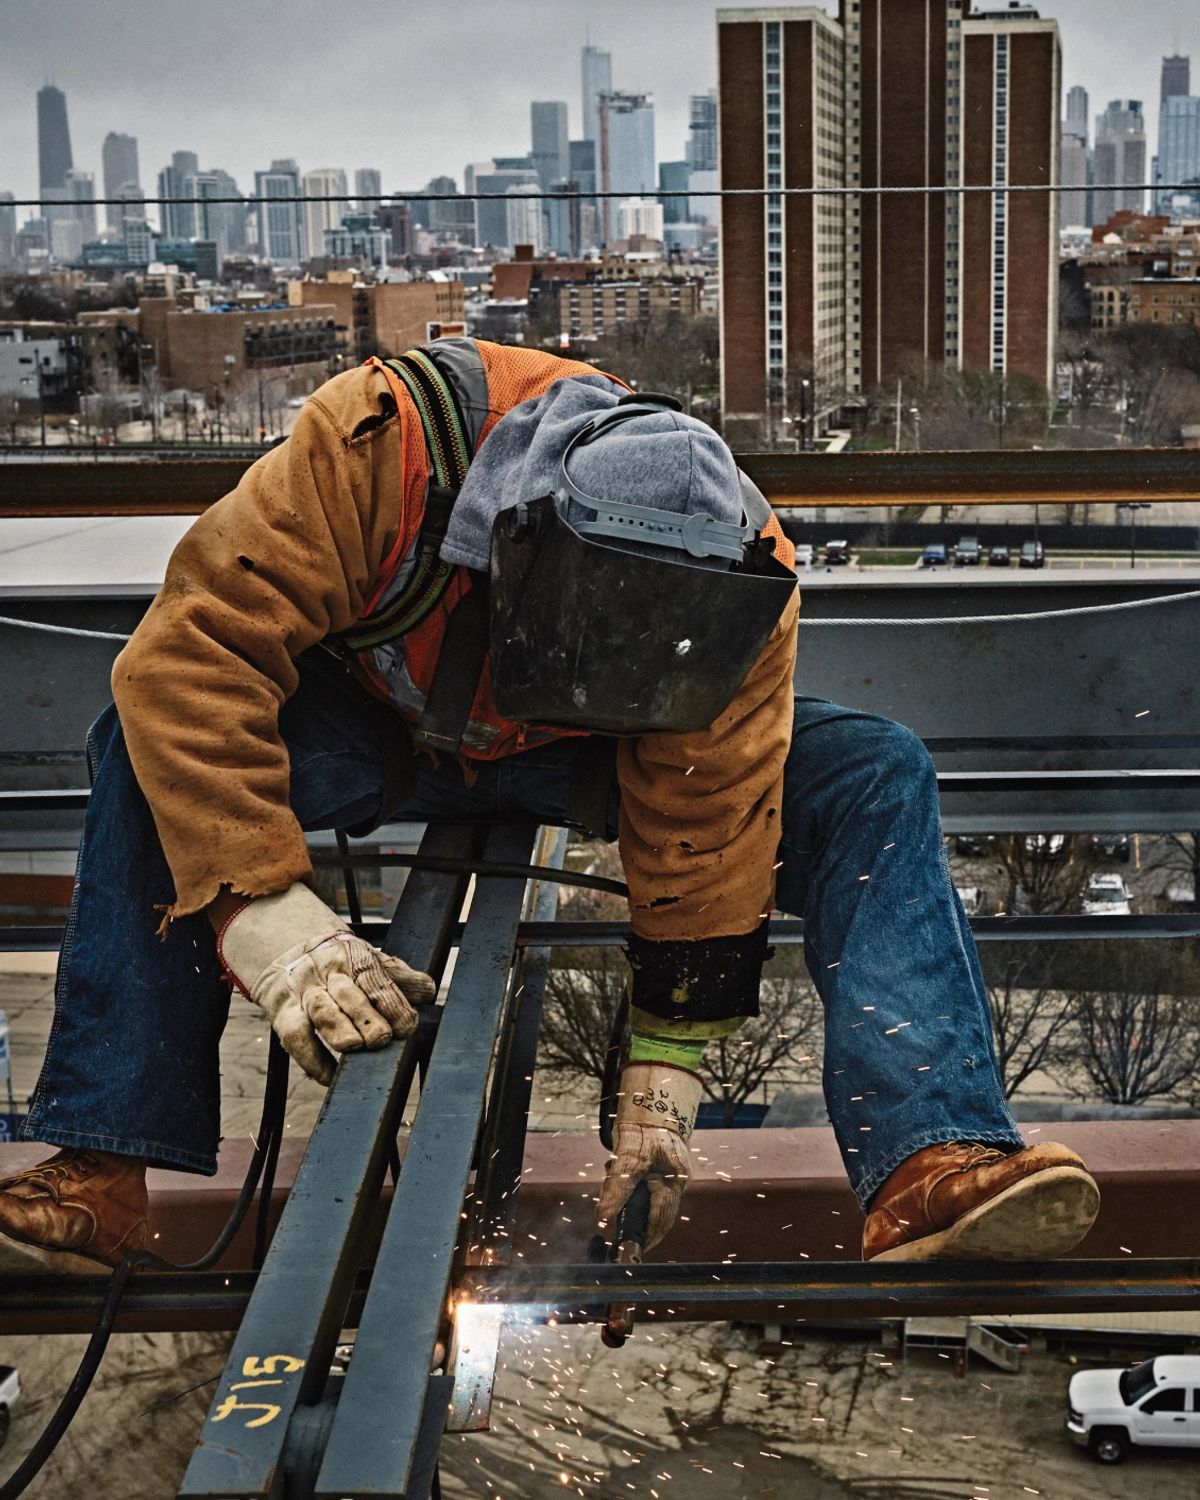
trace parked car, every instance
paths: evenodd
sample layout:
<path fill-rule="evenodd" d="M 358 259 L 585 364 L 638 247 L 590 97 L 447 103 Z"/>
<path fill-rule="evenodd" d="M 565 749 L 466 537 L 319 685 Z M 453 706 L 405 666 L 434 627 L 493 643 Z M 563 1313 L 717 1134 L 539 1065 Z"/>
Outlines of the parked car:
<path fill-rule="evenodd" d="M 929 568 L 946 565 L 948 558 L 947 548 L 945 544 L 939 543 L 925 545 L 921 558 L 919 566 L 923 568 Z"/>
<path fill-rule="evenodd" d="M 1011 554 L 1008 546 L 1000 545 L 991 547 L 988 556 L 988 566 L 1007 567 L 1011 565 Z"/>
<path fill-rule="evenodd" d="M 1168 884 L 1165 895 L 1167 902 L 1170 906 L 1191 910 L 1195 903 L 1195 887 L 1192 879 L 1180 878 Z"/>
<path fill-rule="evenodd" d="M 814 558 L 814 548 L 812 544 L 799 544 L 795 544 L 796 564 L 797 570 L 811 570 Z"/>
<path fill-rule="evenodd" d="M 1067 1431 L 1076 1444 L 1087 1447 L 1097 1462 L 1114 1465 L 1125 1460 L 1132 1446 L 1200 1448 L 1200 1355 L 1160 1355 L 1124 1369 L 1108 1368 L 1077 1372 L 1069 1381 Z"/>
<path fill-rule="evenodd" d="M 18 1372 L 14 1367 L 0 1364 L 0 1447 L 6 1441 L 11 1423 L 11 1410 L 22 1396 Z"/>
<path fill-rule="evenodd" d="M 1040 854 L 1052 858 L 1059 856 L 1062 852 L 1065 844 L 1065 835 L 1060 833 L 1026 835 L 1024 842 L 1025 850 L 1030 853 Z"/>
<path fill-rule="evenodd" d="M 981 559 L 981 551 L 978 539 L 972 536 L 965 536 L 960 538 L 955 547 L 955 566 L 978 566 Z"/>
<path fill-rule="evenodd" d="M 831 540 L 825 544 L 825 566 L 848 565 L 851 559 L 851 553 L 848 541 L 842 540 Z"/>
<path fill-rule="evenodd" d="M 1023 568 L 1040 568 L 1045 566 L 1045 556 L 1044 547 L 1040 540 L 1027 540 L 1022 544 L 1019 562 L 1019 566 Z"/>
<path fill-rule="evenodd" d="M 1106 857 L 1127 864 L 1131 856 L 1131 841 L 1127 834 L 1113 834 L 1101 833 L 1092 835 L 1092 841 L 1095 848 Z"/>
<path fill-rule="evenodd" d="M 960 834 L 955 836 L 954 845 L 955 853 L 962 856 L 975 857 L 986 855 L 989 851 L 989 846 L 993 843 L 994 836 L 981 834 L 969 835 Z"/>
<path fill-rule="evenodd" d="M 1083 898 L 1083 912 L 1089 915 L 1132 916 L 1131 893 L 1121 876 L 1114 874 L 1096 874 L 1089 879 Z"/>
<path fill-rule="evenodd" d="M 982 903 L 982 890 L 976 886 L 956 886 L 956 891 L 964 910 L 965 914 L 969 917 L 977 915 L 980 911 Z"/>

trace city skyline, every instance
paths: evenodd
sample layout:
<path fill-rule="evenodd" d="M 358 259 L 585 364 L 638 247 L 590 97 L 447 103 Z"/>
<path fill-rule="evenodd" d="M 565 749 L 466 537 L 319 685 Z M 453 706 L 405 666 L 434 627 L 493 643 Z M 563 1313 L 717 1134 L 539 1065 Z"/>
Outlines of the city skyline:
<path fill-rule="evenodd" d="M 174 151 L 187 150 L 233 174 L 244 192 L 274 157 L 295 157 L 302 172 L 329 167 L 380 169 L 384 191 L 419 188 L 433 175 L 461 176 L 468 161 L 528 152 L 530 101 L 566 100 L 571 138 L 582 135 L 578 56 L 586 40 L 613 53 L 613 87 L 654 93 L 659 160 L 681 157 L 687 132 L 689 95 L 705 93 L 715 82 L 715 6 L 707 0 L 658 0 L 648 29 L 645 5 L 629 0 L 512 0 L 502 8 L 478 0 L 450 12 L 425 11 L 420 19 L 421 48 L 412 47 L 412 23 L 371 18 L 369 48 L 359 44 L 367 22 L 347 12 L 330 44 L 315 51 L 300 20 L 318 13 L 312 0 L 228 9 L 240 45 L 209 50 L 210 68 L 199 84 L 191 50 L 173 47 L 172 13 L 185 14 L 178 0 L 165 0 L 154 8 L 155 26 L 140 26 L 138 0 L 117 26 L 97 26 L 98 14 L 74 0 L 50 0 L 41 8 L 7 12 L 5 53 L 0 60 L 0 185 L 23 199 L 37 194 L 36 92 L 49 79 L 67 94 L 75 169 L 101 175 L 101 142 L 111 130 L 137 137 L 146 192 Z M 1200 60 L 1200 14 L 1182 18 L 1173 0 L 1145 0 L 1135 14 L 1117 0 L 1048 0 L 1040 10 L 1061 24 L 1064 46 L 1064 84 L 1088 87 L 1094 111 L 1115 97 L 1140 97 L 1155 132 L 1161 57 L 1177 50 Z M 363 129 L 363 110 L 335 104 L 325 113 L 310 107 L 322 81 L 342 75 L 355 78 L 354 99 L 373 98 L 382 112 L 395 100 L 396 132 Z M 465 48 L 489 59 L 487 74 L 468 65 L 471 88 L 454 90 L 455 69 L 431 70 L 428 55 Z M 254 133 L 246 132 L 245 99 L 254 98 Z M 206 22 L 219 21 L 224 0 L 205 9 Z M 384 92 L 374 82 L 376 69 L 394 80 Z M 308 101 L 299 111 L 286 102 L 295 96 Z M 274 58 L 273 69 L 261 71 L 263 57 Z M 835 0 L 820 7 L 836 13 Z"/>

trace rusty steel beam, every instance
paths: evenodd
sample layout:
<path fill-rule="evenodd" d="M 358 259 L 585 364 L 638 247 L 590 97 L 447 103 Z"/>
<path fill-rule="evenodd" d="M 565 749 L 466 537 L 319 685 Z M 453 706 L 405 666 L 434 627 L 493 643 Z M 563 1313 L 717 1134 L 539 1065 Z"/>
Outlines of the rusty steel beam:
<path fill-rule="evenodd" d="M 1126 500 L 1161 501 L 1200 500 L 1200 452 L 1180 449 L 1112 449 L 894 453 L 854 452 L 827 456 L 819 453 L 739 455 L 739 462 L 776 508 L 804 508 L 820 506 L 892 506 L 922 504 L 997 505 L 1042 503 L 1113 503 Z"/>
<path fill-rule="evenodd" d="M 689 1188 L 687 1215 L 651 1262 L 664 1258 L 716 1264 L 734 1254 L 738 1261 L 858 1261 L 862 1218 L 845 1178 L 832 1132 L 827 1126 L 780 1129 L 701 1130 L 693 1139 L 694 1178 Z M 1057 1139 L 1080 1152 L 1099 1181 L 1103 1203 L 1098 1221 L 1076 1253 L 1086 1259 L 1127 1262 L 1148 1257 L 1193 1258 L 1200 1216 L 1200 1120 L 1159 1120 L 1139 1122 L 1060 1122 L 1020 1127 L 1030 1141 Z M 525 1168 L 512 1237 L 513 1269 L 579 1263 L 594 1230 L 592 1200 L 602 1174 L 603 1153 L 592 1130 L 557 1133 L 532 1132 L 526 1141 Z M 182 1262 L 206 1250 L 229 1214 L 251 1152 L 249 1141 L 229 1141 L 222 1147 L 220 1172 L 213 1179 L 156 1170 L 150 1174 L 152 1248 L 173 1260 Z M 117 1325 L 122 1330 L 235 1327 L 242 1305 L 236 1297 L 220 1307 L 200 1300 L 191 1311 L 150 1298 L 133 1304 Z M 78 1307 L 29 1306 L 0 1282 L 0 1334 L 85 1331 L 91 1324 Z M 278 1216 L 299 1164 L 303 1143 L 288 1139 L 283 1147 L 273 1192 L 273 1219 Z M 0 1145 L 0 1175 L 9 1175 L 46 1155 L 44 1146 Z M 246 1224 L 217 1271 L 226 1276 L 251 1267 L 252 1225 Z M 382 1222 L 376 1222 L 364 1242 L 364 1264 L 370 1264 Z"/>
<path fill-rule="evenodd" d="M 740 464 L 778 508 L 855 507 L 943 504 L 1113 503 L 1132 499 L 1163 502 L 1200 500 L 1200 452 L 1180 449 L 1113 449 L 895 453 L 859 452 L 830 455 L 811 453 L 754 453 L 738 455 Z M 176 458 L 3 460 L 0 454 L 0 516 L 198 514 L 234 487 L 251 462 L 250 458 Z"/>
<path fill-rule="evenodd" d="M 56 459 L 4 462 L 0 456 L 0 516 L 27 517 L 112 515 L 119 516 L 200 514 L 236 486 L 252 460 L 232 457 L 194 459 L 157 458 L 86 460 Z"/>

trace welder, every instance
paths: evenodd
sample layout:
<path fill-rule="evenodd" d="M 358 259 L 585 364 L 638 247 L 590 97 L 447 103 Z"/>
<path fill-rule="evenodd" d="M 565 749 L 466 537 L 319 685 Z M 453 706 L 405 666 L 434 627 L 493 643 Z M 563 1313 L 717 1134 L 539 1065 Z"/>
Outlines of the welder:
<path fill-rule="evenodd" d="M 581 362 L 471 339 L 444 339 L 336 376 L 307 401 L 288 440 L 259 458 L 232 492 L 198 519 L 173 553 L 163 587 L 112 670 L 114 703 L 88 734 L 92 789 L 56 986 L 54 1025 L 24 1135 L 59 1148 L 49 1159 L 0 1183 L 2 1263 L 103 1271 L 146 1242 L 146 1165 L 214 1173 L 220 1136 L 218 1048 L 232 989 L 262 1008 L 286 1050 L 309 1076 L 328 1084 L 341 1055 L 410 1035 L 433 981 L 366 943 L 315 893 L 306 831 L 367 832 L 385 821 L 522 818 L 617 838 L 630 892 L 629 1041 L 598 1215 L 610 1227 L 638 1183 L 649 1188 L 648 1246 L 674 1225 L 687 1183 L 705 1047 L 754 1016 L 773 908 L 804 917 L 806 961 L 826 1009 L 824 1080 L 828 1112 L 865 1217 L 865 1258 L 1050 1257 L 1073 1249 L 1094 1221 L 1099 1194 L 1082 1161 L 1062 1145 L 1022 1143 L 1000 1087 L 985 989 L 969 928 L 944 864 L 934 768 L 918 737 L 891 721 L 795 693 L 798 596 L 791 549 L 769 509 L 710 426 Z"/>

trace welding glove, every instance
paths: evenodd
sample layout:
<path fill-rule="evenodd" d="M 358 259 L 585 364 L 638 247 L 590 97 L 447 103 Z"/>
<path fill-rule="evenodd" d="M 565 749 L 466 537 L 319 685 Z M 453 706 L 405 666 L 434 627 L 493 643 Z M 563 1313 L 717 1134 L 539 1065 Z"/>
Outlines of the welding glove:
<path fill-rule="evenodd" d="M 235 985 L 264 1010 L 286 1051 L 310 1077 L 323 1084 L 331 1083 L 335 1070 L 333 1054 L 380 1047 L 415 1030 L 418 1018 L 412 1006 L 432 1002 L 437 992 L 432 979 L 360 938 L 304 884 L 296 883 L 284 892 L 254 899 L 234 913 L 218 936 L 219 959 Z"/>
<path fill-rule="evenodd" d="M 624 1204 L 639 1181 L 644 1179 L 651 1197 L 646 1249 L 660 1242 L 675 1223 L 690 1176 L 688 1141 L 693 1132 L 703 1081 L 693 1072 L 664 1064 L 640 1062 L 624 1065 L 614 1128 L 614 1157 L 609 1160 L 596 1214 L 602 1230 L 615 1225 Z"/>

